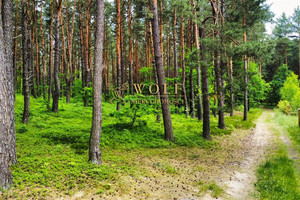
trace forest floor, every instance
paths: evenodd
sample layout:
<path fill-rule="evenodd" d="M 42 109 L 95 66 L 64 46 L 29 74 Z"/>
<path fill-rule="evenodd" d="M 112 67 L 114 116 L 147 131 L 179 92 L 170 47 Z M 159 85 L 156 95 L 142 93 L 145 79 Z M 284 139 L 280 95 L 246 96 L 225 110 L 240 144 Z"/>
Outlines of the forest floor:
<path fill-rule="evenodd" d="M 77 103 L 66 104 L 62 103 L 58 114 L 48 112 L 42 99 L 32 99 L 31 116 L 31 123 L 26 125 L 20 124 L 22 113 L 22 97 L 17 95 L 16 108 L 16 119 L 18 164 L 12 168 L 15 185 L 11 190 L 0 194 L 0 199 L 101 199 L 129 199 L 190 200 L 195 199 L 247 199 L 256 198 L 258 195 L 255 189 L 257 167 L 266 159 L 271 152 L 278 148 L 278 139 L 280 134 L 273 130 L 275 123 L 273 119 L 275 113 L 270 110 L 252 109 L 247 122 L 242 121 L 241 113 L 237 112 L 234 117 L 226 117 L 227 131 L 217 129 L 217 118 L 212 117 L 212 133 L 213 141 L 205 141 L 201 136 L 202 123 L 190 118 L 186 119 L 184 115 L 172 114 L 175 137 L 175 142 L 167 142 L 163 140 L 163 122 L 155 123 L 155 115 L 144 113 L 133 127 L 129 127 L 126 122 L 130 122 L 130 117 L 120 119 L 119 112 L 115 112 L 115 105 L 107 103 L 103 104 L 103 135 L 101 141 L 103 160 L 103 166 L 97 166 L 90 164 L 87 160 L 87 153 L 92 111 L 90 107 L 86 108 Z M 126 107 L 122 107 L 122 112 L 128 113 Z"/>

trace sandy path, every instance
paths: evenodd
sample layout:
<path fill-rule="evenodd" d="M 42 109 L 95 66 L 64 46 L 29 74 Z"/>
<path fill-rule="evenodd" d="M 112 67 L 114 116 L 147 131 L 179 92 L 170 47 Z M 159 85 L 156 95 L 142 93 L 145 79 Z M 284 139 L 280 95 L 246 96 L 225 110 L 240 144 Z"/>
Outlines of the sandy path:
<path fill-rule="evenodd" d="M 254 184 L 256 180 L 255 172 L 256 168 L 260 162 L 265 158 L 266 148 L 269 144 L 271 140 L 272 134 L 269 128 L 269 124 L 266 120 L 272 117 L 273 112 L 265 109 L 263 113 L 259 118 L 256 123 L 256 127 L 253 132 L 248 141 L 251 142 L 250 148 L 244 152 L 245 158 L 240 164 L 238 170 L 232 172 L 232 176 L 229 177 L 229 180 L 224 181 L 226 189 L 225 190 L 228 195 L 227 198 L 230 199 L 236 199 L 240 200 L 245 199 L 251 199 L 250 193 L 254 191 Z"/>
<path fill-rule="evenodd" d="M 264 157 L 265 151 L 266 151 L 266 147 L 269 143 L 271 137 L 271 133 L 268 128 L 268 124 L 266 123 L 266 119 L 270 116 L 269 111 L 264 111 L 264 112 L 257 121 L 256 127 L 252 136 L 252 147 L 249 151 L 247 156 L 240 166 L 242 171 L 237 171 L 230 181 L 227 181 L 226 184 L 228 187 L 226 191 L 231 197 L 238 199 L 249 199 L 249 192 L 254 191 L 253 185 L 255 181 L 255 170 L 257 166 Z"/>

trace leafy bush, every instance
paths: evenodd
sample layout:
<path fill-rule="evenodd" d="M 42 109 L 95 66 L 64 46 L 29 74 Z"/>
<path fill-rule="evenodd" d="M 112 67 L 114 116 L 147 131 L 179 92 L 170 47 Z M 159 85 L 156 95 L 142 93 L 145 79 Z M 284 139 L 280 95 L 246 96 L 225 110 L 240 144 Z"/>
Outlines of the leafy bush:
<path fill-rule="evenodd" d="M 286 113 L 289 113 L 289 109 L 290 107 L 293 112 L 297 111 L 298 108 L 300 108 L 300 92 L 298 76 L 293 73 L 291 73 L 290 76 L 288 76 L 283 86 L 280 91 L 282 101 L 278 104 L 279 109 Z"/>
<path fill-rule="evenodd" d="M 300 89 L 295 95 L 292 100 L 291 103 L 291 107 L 294 112 L 298 110 L 300 107 Z"/>
<path fill-rule="evenodd" d="M 287 100 L 283 100 L 279 102 L 278 105 L 279 109 L 283 112 L 287 114 L 290 113 L 290 104 Z"/>
<path fill-rule="evenodd" d="M 283 100 L 287 100 L 288 102 L 292 102 L 292 100 L 294 97 L 299 91 L 299 85 L 298 76 L 296 75 L 292 72 L 287 78 L 283 86 L 280 91 L 282 101 Z"/>

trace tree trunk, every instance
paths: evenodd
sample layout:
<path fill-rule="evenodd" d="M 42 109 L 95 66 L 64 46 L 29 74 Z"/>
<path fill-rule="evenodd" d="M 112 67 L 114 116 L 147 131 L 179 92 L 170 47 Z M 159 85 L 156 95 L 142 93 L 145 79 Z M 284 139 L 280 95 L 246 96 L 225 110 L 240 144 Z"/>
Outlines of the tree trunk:
<path fill-rule="evenodd" d="M 11 138 L 11 119 L 10 115 L 12 114 L 10 108 L 11 104 L 10 102 L 11 100 L 9 96 L 9 88 L 12 81 L 8 76 L 7 71 L 7 66 L 13 63 L 8 63 L 9 59 L 6 58 L 8 57 L 7 50 L 9 49 L 5 49 L 5 43 L 9 42 L 4 40 L 8 37 L 4 35 L 2 20 L 2 15 L 10 11 L 9 10 L 3 13 L 1 11 L 6 9 L 0 8 L 0 67 L 0 164 L 1 168 L 0 173 L 0 188 L 8 189 L 13 183 L 12 177 L 12 173 L 10 171 L 10 167 L 12 163 L 12 149 L 13 147 L 10 142 Z M 9 17 L 4 16 L 4 29 L 9 28 L 7 26 L 9 22 Z M 4 8 L 9 8 L 5 6 L 10 6 L 11 0 L 8 4 L 4 3 Z"/>
<path fill-rule="evenodd" d="M 220 68 L 223 68 L 223 61 L 221 61 L 221 53 L 219 50 L 222 44 L 218 44 L 222 42 L 223 41 L 217 41 L 217 45 L 214 53 L 215 57 L 214 65 L 215 73 L 215 79 L 217 92 L 218 102 L 218 108 L 219 122 L 218 127 L 221 129 L 226 129 L 225 123 L 224 108 L 224 97 L 223 78 L 223 70 Z M 217 26 L 219 22 L 219 4 L 218 6 L 216 2 L 211 2 L 212 10 L 213 10 L 214 22 L 215 29 L 217 29 Z M 218 33 L 218 30 L 214 30 L 214 35 L 216 39 L 220 39 L 220 37 Z"/>
<path fill-rule="evenodd" d="M 186 74 L 185 67 L 185 54 L 184 37 L 184 19 L 182 14 L 181 16 L 181 32 L 180 30 L 181 36 L 181 59 L 182 77 L 182 89 L 184 100 L 184 107 L 186 115 L 187 118 L 189 115 L 188 103 L 186 90 L 185 85 Z"/>
<path fill-rule="evenodd" d="M 244 114 L 243 119 L 245 122 L 248 118 L 248 69 L 247 71 L 248 67 L 248 60 L 247 55 L 242 56 L 244 57 L 244 81 L 245 85 L 244 98 Z M 244 29 L 243 36 L 243 41 L 245 44 L 247 40 L 246 36 L 246 32 Z M 247 26 L 246 25 L 245 13 L 244 12 L 243 19 L 243 27 Z"/>
<path fill-rule="evenodd" d="M 194 89 L 193 74 L 193 69 L 194 68 L 190 67 L 190 81 L 189 79 L 190 85 L 190 101 L 191 113 L 191 117 L 194 118 L 195 118 L 195 100 Z"/>
<path fill-rule="evenodd" d="M 131 95 L 133 95 L 133 67 L 132 50 L 132 43 L 131 26 L 131 18 L 132 20 L 131 11 L 131 0 L 128 0 L 127 7 L 127 11 L 128 25 L 128 29 L 129 45 L 129 61 L 128 59 L 129 65 L 129 90 Z"/>
<path fill-rule="evenodd" d="M 121 92 L 122 78 L 122 74 L 121 57 L 121 4 L 120 0 L 116 0 L 116 4 L 117 12 L 116 10 L 117 15 L 117 19 L 116 41 L 116 48 L 117 66 L 117 89 L 119 93 Z M 117 111 L 120 111 L 121 107 L 121 106 L 119 102 L 117 102 Z"/>
<path fill-rule="evenodd" d="M 201 51 L 202 57 L 201 55 L 202 61 L 201 69 L 202 87 L 203 107 L 203 137 L 206 139 L 211 140 L 210 129 L 210 109 L 209 90 L 209 82 L 208 65 L 206 55 L 206 46 L 204 42 L 202 42 L 201 47 Z M 200 32 L 201 30 L 200 37 L 203 39 L 205 39 L 205 29 L 201 28 Z"/>
<path fill-rule="evenodd" d="M 45 52 L 45 42 L 44 38 L 43 21 L 43 1 L 41 1 L 41 5 L 40 20 L 40 27 L 42 43 L 42 61 L 43 75 L 42 77 L 43 81 L 42 86 L 43 84 L 43 97 L 45 101 L 46 99 L 46 80 L 47 72 L 45 60 L 46 57 Z"/>
<path fill-rule="evenodd" d="M 201 75 L 200 64 L 198 62 L 197 70 L 197 117 L 199 121 L 202 120 L 203 120 L 202 108 L 201 91 Z M 194 31 L 195 43 L 197 51 L 201 50 L 200 49 L 199 38 L 199 30 L 197 22 L 195 22 L 194 25 Z M 196 6 L 194 0 L 192 0 L 193 8 L 194 8 L 193 11 L 194 19 L 197 20 Z M 198 53 L 197 53 L 198 55 L 200 54 Z M 199 62 L 198 60 L 196 61 Z"/>
<path fill-rule="evenodd" d="M 11 145 L 11 149 L 12 151 L 10 156 L 13 158 L 12 163 L 15 164 L 17 163 L 17 159 L 15 149 L 15 113 L 14 109 L 15 105 L 15 90 L 14 83 L 15 77 L 14 79 L 13 57 L 13 52 L 12 48 L 13 44 L 12 35 L 13 28 L 12 23 L 12 0 L 8 0 L 3 3 L 3 27 L 4 39 L 5 55 L 5 59 L 7 78 L 8 100 L 8 111 L 10 114 L 10 120 L 9 133 L 11 137 L 10 143 Z"/>
<path fill-rule="evenodd" d="M 55 31 L 54 29 L 55 34 L 54 37 L 55 35 L 54 41 L 55 39 L 55 44 L 54 49 L 55 47 L 54 58 L 54 77 L 55 89 L 53 97 L 52 112 L 53 112 L 57 113 L 58 111 L 59 104 L 60 90 L 59 75 L 58 77 L 59 69 L 59 58 L 60 54 L 59 45 L 59 31 L 60 21 L 59 23 L 61 11 L 62 5 L 62 0 L 59 0 L 57 5 L 56 6 L 55 25 Z"/>
<path fill-rule="evenodd" d="M 231 56 L 229 63 L 229 79 L 230 95 L 230 115 L 231 117 L 234 116 L 234 95 L 233 80 L 233 63 L 232 58 Z"/>
<path fill-rule="evenodd" d="M 158 22 L 157 5 L 157 1 L 155 0 L 151 0 L 151 5 L 153 14 L 153 18 L 151 19 L 152 25 L 152 31 L 154 45 L 155 57 L 155 62 L 158 78 L 160 93 L 161 94 L 163 94 L 164 88 L 164 86 L 166 83 L 165 79 L 164 66 L 163 68 L 162 54 L 160 46 L 159 27 Z M 170 110 L 169 105 L 169 99 L 167 94 L 164 94 L 165 95 L 161 95 L 161 105 L 162 109 L 164 126 L 165 134 L 165 140 L 172 141 L 174 140 L 174 136 L 172 123 Z"/>
<path fill-rule="evenodd" d="M 155 63 L 155 54 L 154 45 L 153 36 L 152 25 L 150 21 L 149 24 L 150 40 L 150 45 L 152 57 L 153 72 L 155 77 L 155 83 L 158 85 L 159 84 L 158 79 L 157 71 Z M 156 122 L 160 122 L 161 120 L 161 112 L 159 110 L 159 104 L 156 108 L 158 112 L 157 113 L 156 118 Z M 160 94 L 158 91 L 157 96 L 158 102 L 161 98 L 160 99 Z"/>
<path fill-rule="evenodd" d="M 160 2 L 159 6 L 160 14 L 160 25 L 159 23 L 160 29 L 160 45 L 162 57 L 163 67 L 164 65 L 164 57 L 163 42 L 163 10 L 162 6 L 163 4 L 163 0 L 159 0 Z"/>
<path fill-rule="evenodd" d="M 50 50 L 49 65 L 49 69 L 48 74 L 49 78 L 48 82 L 49 86 L 48 91 L 48 100 L 47 107 L 49 111 L 50 109 L 50 105 L 52 90 L 53 82 L 53 67 L 54 69 L 53 62 L 53 53 L 54 55 L 53 46 L 53 19 L 54 5 L 55 4 L 51 3 L 51 9 L 50 26 L 50 35 L 49 33 L 50 41 Z"/>
<path fill-rule="evenodd" d="M 104 15 L 104 0 L 97 0 L 96 15 L 96 23 L 95 46 L 95 58 L 93 89 L 93 110 L 92 129 L 90 137 L 89 154 L 89 160 L 93 163 L 99 165 L 101 164 L 101 152 L 99 148 L 100 140 L 101 136 L 102 122 L 102 76 L 103 68 L 102 57 L 103 49 Z"/>
<path fill-rule="evenodd" d="M 17 88 L 17 75 L 18 59 L 18 42 L 17 38 L 18 34 L 18 29 L 19 21 L 18 23 L 19 18 L 18 5 L 18 0 L 16 0 L 16 8 L 15 21 L 14 38 L 14 45 L 13 62 L 13 67 L 14 83 L 14 90 L 18 89 Z"/>
<path fill-rule="evenodd" d="M 177 44 L 176 27 L 176 20 L 177 16 L 176 11 L 176 7 L 174 7 L 174 11 L 173 26 L 173 48 L 174 64 L 174 72 L 175 84 L 179 83 L 178 82 L 177 80 L 178 76 L 178 69 L 177 52 Z M 178 114 L 179 113 L 178 104 L 175 104 L 176 108 L 176 114 Z"/>
<path fill-rule="evenodd" d="M 24 107 L 23 114 L 22 123 L 26 123 L 25 124 L 29 122 L 30 108 L 30 94 L 29 77 L 29 73 L 28 54 L 28 44 L 29 40 L 28 36 L 27 19 L 28 15 L 27 14 L 27 8 L 25 8 L 25 7 L 28 2 L 25 2 L 25 0 L 22 0 L 22 41 L 23 61 L 23 87 L 24 103 Z"/>

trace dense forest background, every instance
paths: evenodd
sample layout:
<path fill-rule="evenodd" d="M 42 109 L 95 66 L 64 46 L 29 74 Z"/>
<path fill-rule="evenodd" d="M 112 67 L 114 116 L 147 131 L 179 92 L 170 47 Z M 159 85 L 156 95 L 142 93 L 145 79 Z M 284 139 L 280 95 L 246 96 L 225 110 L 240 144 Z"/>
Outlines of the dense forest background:
<path fill-rule="evenodd" d="M 153 145 L 163 146 L 172 142 L 176 145 L 189 146 L 190 141 L 195 141 L 196 146 L 212 140 L 211 134 L 225 134 L 237 125 L 234 116 L 242 114 L 243 121 L 240 126 L 251 128 L 253 115 L 247 115 L 250 111 L 262 105 L 266 107 L 278 106 L 285 113 L 294 114 L 300 106 L 299 78 L 300 74 L 300 7 L 295 8 L 293 16 L 288 18 L 283 12 L 281 18 L 275 19 L 265 0 L 149 0 L 117 0 L 113 1 L 93 0 L 10 0 L 1 2 L 0 56 L 1 74 L 1 119 L 5 123 L 0 131 L 7 133 L 1 136 L 0 148 L 5 149 L 0 165 L 5 166 L 0 174 L 0 185 L 4 188 L 12 183 L 12 176 L 8 168 L 17 163 L 15 122 L 22 124 L 17 126 L 19 132 L 25 132 L 37 115 L 51 119 L 67 110 L 72 111 L 71 105 L 79 105 L 88 109 L 82 110 L 82 118 L 87 119 L 92 108 L 92 124 L 89 122 L 82 135 L 62 137 L 63 133 L 56 135 L 54 131 L 41 137 L 75 145 L 76 153 L 89 149 L 89 160 L 98 165 L 102 164 L 100 147 L 110 147 L 118 132 L 126 130 L 147 131 L 138 129 L 150 123 L 162 123 L 163 139 Z M 200 135 L 185 140 L 177 135 L 179 120 L 198 119 L 191 122 L 195 127 L 189 129 Z M 103 130 L 115 130 L 115 135 L 109 136 L 101 143 L 102 124 L 109 123 Z M 272 35 L 267 34 L 265 26 L 267 22 L 276 23 Z M 137 146 L 149 147 L 147 142 L 141 144 L 137 142 Z M 106 120 L 117 120 L 118 124 L 111 124 Z M 80 117 L 77 113 L 73 113 L 77 121 Z M 142 98 L 146 103 L 136 102 Z M 43 112 L 37 111 L 37 105 Z M 103 111 L 103 104 L 108 110 Z M 149 102 L 154 99 L 156 103 Z"/>

